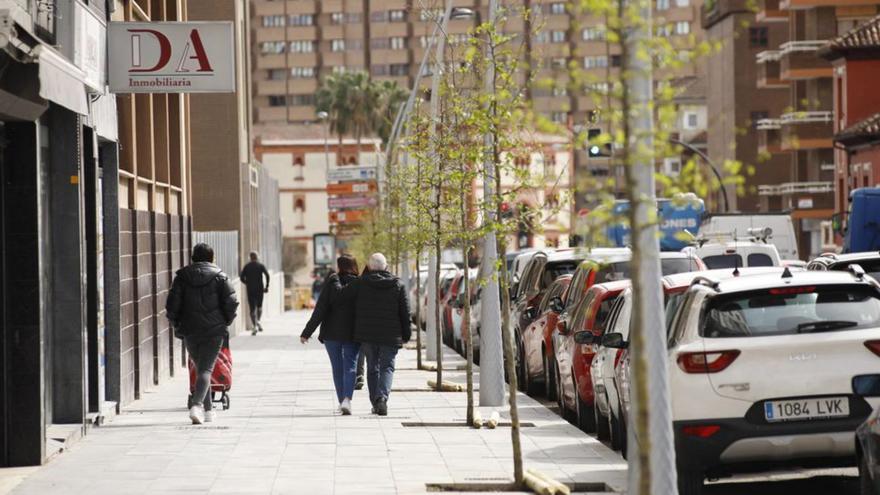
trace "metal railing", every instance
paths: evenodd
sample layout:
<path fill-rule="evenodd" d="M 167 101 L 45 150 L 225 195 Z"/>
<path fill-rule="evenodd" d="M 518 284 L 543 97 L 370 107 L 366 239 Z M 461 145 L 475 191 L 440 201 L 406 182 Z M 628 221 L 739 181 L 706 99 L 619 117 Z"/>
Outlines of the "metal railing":
<path fill-rule="evenodd" d="M 782 125 L 812 123 L 831 123 L 833 120 L 833 112 L 829 111 L 802 111 L 798 112 L 792 112 L 783 114 L 780 119 Z"/>
<path fill-rule="evenodd" d="M 776 119 L 764 118 L 766 119 L 761 119 L 756 122 L 756 130 L 777 130 L 781 128 L 781 119 Z"/>
<path fill-rule="evenodd" d="M 238 278 L 240 268 L 239 259 L 239 237 L 237 231 L 210 231 L 206 232 L 192 231 L 192 238 L 193 245 L 200 243 L 206 243 L 213 248 L 215 257 L 215 263 L 232 279 Z"/>
<path fill-rule="evenodd" d="M 764 63 L 774 61 L 779 61 L 782 56 L 782 52 L 778 50 L 769 50 L 767 51 L 763 51 L 756 54 L 756 59 L 757 63 Z"/>
<path fill-rule="evenodd" d="M 811 193 L 828 193 L 834 191 L 833 182 L 793 182 L 776 185 L 758 185 L 758 194 L 764 196 L 773 195 L 798 194 Z"/>
<path fill-rule="evenodd" d="M 782 55 L 795 52 L 815 52 L 822 48 L 827 44 L 827 40 L 804 40 L 800 41 L 790 41 L 780 45 L 780 51 Z"/>

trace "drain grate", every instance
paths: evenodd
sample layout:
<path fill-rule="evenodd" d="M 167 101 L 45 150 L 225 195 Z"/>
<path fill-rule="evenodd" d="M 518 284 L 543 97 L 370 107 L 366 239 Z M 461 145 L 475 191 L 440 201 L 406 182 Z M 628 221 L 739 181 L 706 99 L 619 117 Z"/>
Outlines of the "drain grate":
<path fill-rule="evenodd" d="M 401 423 L 403 427 L 470 427 L 470 425 L 463 421 L 456 421 L 454 422 L 405 422 Z M 525 422 L 520 422 L 520 428 L 528 428 L 535 427 L 535 423 Z M 496 427 L 510 427 L 513 425 L 509 422 L 500 422 Z M 484 422 L 483 429 L 488 429 Z"/>

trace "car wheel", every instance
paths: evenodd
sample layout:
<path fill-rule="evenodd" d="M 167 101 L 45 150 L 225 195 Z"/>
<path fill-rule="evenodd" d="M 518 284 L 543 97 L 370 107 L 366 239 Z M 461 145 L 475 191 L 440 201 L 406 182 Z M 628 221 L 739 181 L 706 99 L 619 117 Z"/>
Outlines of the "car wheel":
<path fill-rule="evenodd" d="M 595 429 L 596 435 L 599 440 L 606 441 L 610 439 L 609 423 L 606 417 L 602 415 L 597 405 L 595 400 L 593 406 L 595 422 Z"/>
<path fill-rule="evenodd" d="M 679 471 L 677 475 L 678 477 L 678 481 L 679 495 L 702 495 L 703 491 L 704 479 L 703 473 L 692 471 Z"/>
<path fill-rule="evenodd" d="M 549 360 L 546 355 L 546 352 L 542 352 L 543 358 L 545 393 L 547 399 L 552 401 L 556 399 L 556 382 L 554 374 L 554 370 L 550 365 Z"/>
<path fill-rule="evenodd" d="M 621 451 L 623 447 L 620 421 L 616 416 L 612 410 L 609 415 L 608 421 L 610 437 L 610 445 L 613 450 L 617 451 Z"/>
<path fill-rule="evenodd" d="M 583 431 L 587 433 L 594 433 L 598 430 L 596 428 L 597 422 L 595 405 L 588 405 L 581 397 L 576 384 L 575 385 L 575 393 L 577 412 L 577 417 L 578 427 Z"/>

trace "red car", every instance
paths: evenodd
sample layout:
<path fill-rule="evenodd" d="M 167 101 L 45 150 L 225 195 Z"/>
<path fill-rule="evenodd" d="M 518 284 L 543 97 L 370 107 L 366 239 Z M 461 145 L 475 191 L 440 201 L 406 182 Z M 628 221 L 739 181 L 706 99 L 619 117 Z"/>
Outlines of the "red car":
<path fill-rule="evenodd" d="M 457 308 L 457 297 L 463 287 L 463 271 L 459 270 L 449 282 L 441 281 L 440 304 L 442 338 L 444 343 L 448 346 L 454 348 L 453 325 L 454 327 L 453 314 Z M 428 316 L 433 318 L 433 315 Z"/>
<path fill-rule="evenodd" d="M 522 342 L 525 359 L 524 387 L 529 394 L 536 393 L 539 384 L 544 384 L 547 393 L 551 399 L 555 398 L 555 390 L 550 391 L 554 382 L 548 377 L 553 368 L 549 365 L 554 358 L 552 341 L 548 340 L 552 337 L 553 331 L 556 327 L 559 315 L 563 308 L 560 300 L 564 299 L 573 275 L 567 274 L 557 278 L 545 293 L 538 307 L 539 317 L 528 326 L 522 335 Z"/>
<path fill-rule="evenodd" d="M 555 352 L 555 367 L 554 372 L 558 403 L 564 416 L 574 418 L 581 429 L 587 432 L 595 431 L 596 419 L 590 367 L 597 348 L 595 344 L 576 344 L 572 336 L 579 331 L 588 331 L 597 336 L 601 336 L 612 306 L 618 295 L 630 286 L 629 279 L 595 285 L 587 289 L 586 293 L 575 306 L 573 310 L 565 312 L 560 316 L 554 338 Z"/>

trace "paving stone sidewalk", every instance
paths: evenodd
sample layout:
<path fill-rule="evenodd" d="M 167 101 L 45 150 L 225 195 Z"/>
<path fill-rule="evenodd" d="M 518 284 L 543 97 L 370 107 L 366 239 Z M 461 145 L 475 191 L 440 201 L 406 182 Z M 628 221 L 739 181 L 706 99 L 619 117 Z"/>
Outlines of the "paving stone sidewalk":
<path fill-rule="evenodd" d="M 149 392 L 106 425 L 94 428 L 78 443 L 44 467 L 33 470 L 11 493 L 18 494 L 165 494 L 176 493 L 283 494 L 405 494 L 426 492 L 428 483 L 469 483 L 502 482 L 513 478 L 509 428 L 473 430 L 468 428 L 404 426 L 408 422 L 445 423 L 464 421 L 466 394 L 427 392 L 426 381 L 434 374 L 416 369 L 414 349 L 400 352 L 388 417 L 371 416 L 366 391 L 356 392 L 353 416 L 338 416 L 326 352 L 317 342 L 302 346 L 297 339 L 309 312 L 289 312 L 265 323 L 265 331 L 257 336 L 244 335 L 233 339 L 234 379 L 230 410 L 221 412 L 215 424 L 190 426 L 185 407 L 188 385 L 184 374 Z M 625 489 L 626 464 L 620 457 L 537 402 L 520 393 L 519 400 L 522 420 L 535 426 L 524 428 L 522 441 L 526 467 L 538 469 L 564 482 L 575 482 L 594 491 L 603 486 L 618 493 Z M 464 361 L 449 350 L 443 356 L 453 366 Z M 463 371 L 448 372 L 448 379 L 464 384 Z M 487 419 L 492 408 L 481 409 Z"/>

